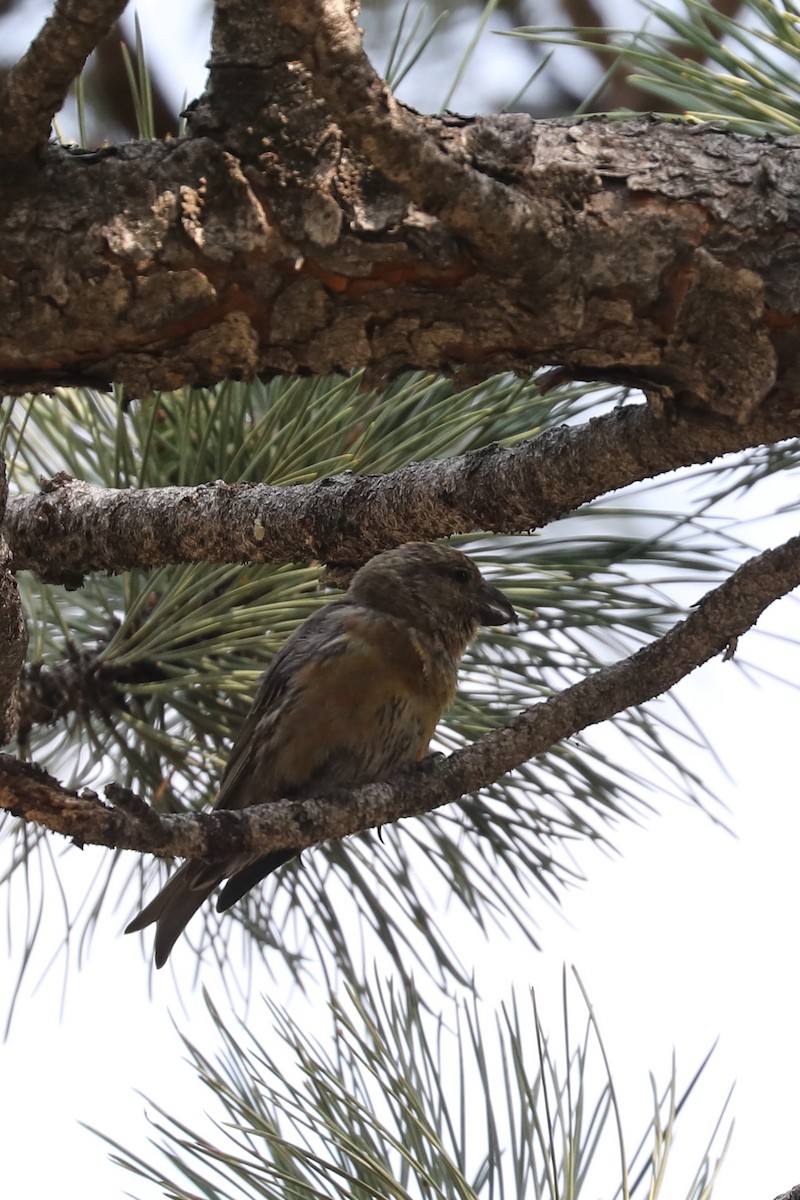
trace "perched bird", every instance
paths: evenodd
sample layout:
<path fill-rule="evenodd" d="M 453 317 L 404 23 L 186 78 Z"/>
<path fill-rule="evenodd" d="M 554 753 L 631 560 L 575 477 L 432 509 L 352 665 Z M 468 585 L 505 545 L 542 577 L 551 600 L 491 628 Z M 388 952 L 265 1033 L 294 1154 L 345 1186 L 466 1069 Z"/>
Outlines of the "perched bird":
<path fill-rule="evenodd" d="M 261 679 L 251 710 L 232 748 L 213 807 L 237 809 L 267 801 L 317 795 L 343 786 L 370 783 L 387 777 L 399 764 L 423 759 L 439 718 L 455 698 L 459 662 L 480 625 L 499 625 L 515 621 L 516 613 L 503 593 L 486 583 L 472 560 L 452 547 L 412 542 L 376 555 L 356 572 L 346 594 L 323 607 L 301 624 L 277 653 Z M 125 929 L 130 933 L 156 922 L 155 963 L 161 967 L 190 918 L 223 879 L 228 879 L 217 900 L 217 911 L 227 910 L 260 880 L 300 852 L 285 848 L 254 859 L 212 864 L 192 859 L 179 868 L 156 897 Z"/>

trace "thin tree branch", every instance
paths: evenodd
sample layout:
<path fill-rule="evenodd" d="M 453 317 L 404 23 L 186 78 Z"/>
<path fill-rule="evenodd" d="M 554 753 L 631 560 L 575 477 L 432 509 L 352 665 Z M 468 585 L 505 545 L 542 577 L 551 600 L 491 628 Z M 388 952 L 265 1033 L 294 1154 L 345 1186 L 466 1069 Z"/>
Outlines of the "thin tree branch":
<path fill-rule="evenodd" d="M 132 793 L 112 785 L 105 791 L 115 808 L 104 806 L 94 793 L 70 793 L 38 767 L 0 755 L 0 808 L 80 841 L 143 853 L 220 860 L 239 853 L 256 855 L 287 846 L 303 848 L 333 838 L 346 836 L 407 817 L 421 815 L 488 785 L 565 738 L 664 693 L 699 666 L 726 649 L 752 625 L 772 602 L 800 585 L 800 536 L 748 560 L 725 583 L 707 594 L 693 612 L 662 637 L 622 661 L 599 670 L 563 692 L 524 711 L 512 721 L 443 760 L 432 759 L 401 771 L 393 780 L 311 799 L 277 802 L 235 811 L 160 816 Z"/>
<path fill-rule="evenodd" d="M 127 0 L 56 0 L 54 11 L 34 39 L 25 55 L 7 74 L 0 96 L 0 158 L 11 160 L 20 158 L 47 141 L 53 116 L 61 108 L 72 81 L 81 71 L 87 58 L 112 27 L 126 6 Z"/>
<path fill-rule="evenodd" d="M 18 569 L 32 569 L 45 579 L 79 587 L 83 574 L 187 562 L 295 562 L 315 558 L 327 563 L 358 564 L 380 550 L 410 540 L 427 540 L 479 530 L 513 534 L 539 527 L 608 492 L 683 466 L 709 462 L 720 455 L 800 435 L 800 413 L 783 399 L 763 406 L 747 426 L 707 412 L 661 417 L 648 405 L 627 405 L 577 427 L 558 426 L 515 448 L 493 447 L 451 458 L 414 463 L 387 475 L 327 477 L 313 484 L 270 487 L 266 485 L 213 483 L 198 486 L 114 490 L 58 475 L 40 494 L 10 500 L 4 529 Z"/>
<path fill-rule="evenodd" d="M 18 722 L 17 736 L 20 745 L 25 745 L 32 728 L 39 725 L 51 725 L 73 712 L 93 713 L 109 719 L 116 711 L 127 708 L 127 690 L 131 685 L 164 678 L 164 671 L 157 662 L 136 663 L 130 666 L 107 661 L 102 658 L 102 641 L 88 647 L 69 642 L 67 646 L 68 658 L 53 664 L 38 662 L 23 665 L 19 681 Z"/>

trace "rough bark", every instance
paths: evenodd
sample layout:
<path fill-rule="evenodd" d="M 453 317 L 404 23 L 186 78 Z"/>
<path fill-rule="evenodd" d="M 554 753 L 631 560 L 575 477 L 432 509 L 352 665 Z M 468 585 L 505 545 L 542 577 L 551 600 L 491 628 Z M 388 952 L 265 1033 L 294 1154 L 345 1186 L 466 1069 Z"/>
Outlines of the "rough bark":
<path fill-rule="evenodd" d="M 90 647 L 68 643 L 66 660 L 55 663 L 29 662 L 23 666 L 18 685 L 18 720 L 17 737 L 19 744 L 26 747 L 29 734 L 35 726 L 52 725 L 72 712 L 102 713 L 111 721 L 116 711 L 125 707 L 130 686 L 150 680 L 163 679 L 163 671 L 156 662 L 129 667 L 102 659 L 103 643 Z"/>
<path fill-rule="evenodd" d="M 24 662 L 28 641 L 26 624 L 22 613 L 17 583 L 8 566 L 10 556 L 4 541 L 0 537 L 0 645 L 2 649 L 0 656 L 0 745 L 5 745 L 17 732 L 19 713 L 19 674 Z"/>
<path fill-rule="evenodd" d="M 11 569 L 11 552 L 0 530 L 0 745 L 4 745 L 13 737 L 18 725 L 19 709 L 19 688 L 18 681 L 27 648 L 27 627 L 23 616 L 17 584 Z M 0 455 L 0 514 L 4 513 L 7 500 L 7 479 L 4 459 Z"/>
<path fill-rule="evenodd" d="M 193 487 L 107 490 L 63 475 L 49 481 L 39 494 L 10 500 L 4 526 L 17 569 L 34 569 L 45 579 L 79 587 L 84 573 L 96 570 L 112 572 L 184 562 L 295 562 L 315 558 L 329 564 L 358 565 L 378 551 L 408 540 L 428 540 L 478 530 L 518 534 L 547 524 L 603 494 L 679 467 L 709 462 L 719 455 L 800 435 L 800 407 L 773 400 L 744 427 L 712 413 L 660 416 L 648 404 L 623 407 L 577 427 L 561 426 L 515 448 L 495 446 L 454 458 L 414 463 L 385 476 L 340 475 L 309 484 L 280 487 L 216 482 Z"/>
<path fill-rule="evenodd" d="M 633 705 L 639 705 L 667 691 L 697 667 L 723 651 L 728 659 L 738 638 L 750 628 L 768 605 L 800 584 L 800 536 L 751 559 L 720 586 L 707 594 L 693 612 L 666 634 L 628 658 L 597 671 L 561 693 L 526 710 L 506 725 L 442 760 L 432 759 L 401 772 L 395 780 L 336 793 L 326 797 L 266 804 L 241 811 L 163 817 L 125 789 L 112 785 L 105 790 L 112 807 L 102 803 L 95 793 L 66 791 L 40 768 L 0 755 L 0 807 L 76 840 L 159 855 L 219 859 L 235 854 L 258 854 L 288 846 L 301 848 L 432 810 L 484 786 L 558 742 Z"/>
<path fill-rule="evenodd" d="M 400 107 L 361 55 L 358 35 L 336 3 L 252 5 L 228 0 L 218 3 L 208 88 L 190 114 L 190 138 L 129 145 L 86 158 L 51 147 L 0 178 L 0 387 L 16 392 L 65 384 L 123 382 L 132 393 L 276 371 L 319 374 L 365 366 L 376 380 L 413 367 L 443 371 L 465 368 L 474 376 L 559 363 L 572 376 L 623 381 L 744 421 L 768 395 L 784 400 L 795 392 L 798 358 L 798 212 L 800 147 L 794 139 L 757 138 L 642 119 L 628 121 L 536 122 L 526 116 L 426 118 Z"/>
<path fill-rule="evenodd" d="M 323 220 L 297 213 L 294 236 L 287 236 L 270 221 L 270 197 L 240 162 L 208 139 L 132 145 L 89 164 L 57 149 L 0 181 L 0 385 L 10 391 L 123 381 L 133 393 L 277 372 L 322 374 L 366 366 L 377 379 L 411 367 L 447 371 L 465 365 L 473 375 L 561 363 L 575 376 L 637 382 L 741 419 L 750 415 L 773 386 L 793 393 L 798 359 L 796 257 L 789 238 L 798 221 L 800 146 L 710 131 L 699 132 L 648 121 L 537 125 L 525 116 L 438 123 L 441 140 L 476 172 L 515 179 L 503 191 L 537 196 L 537 249 L 477 257 L 461 237 L 411 206 L 387 229 L 379 211 L 338 216 L 339 230 L 329 237 Z M 509 228 L 497 209 L 498 244 Z"/>

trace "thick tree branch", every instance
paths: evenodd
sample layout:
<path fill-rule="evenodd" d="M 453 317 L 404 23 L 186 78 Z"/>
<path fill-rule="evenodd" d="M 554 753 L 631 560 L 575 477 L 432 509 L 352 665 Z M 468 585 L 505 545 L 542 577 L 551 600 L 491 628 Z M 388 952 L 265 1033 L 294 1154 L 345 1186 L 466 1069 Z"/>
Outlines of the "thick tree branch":
<path fill-rule="evenodd" d="M 800 407 L 777 401 L 764 407 L 746 427 L 705 412 L 659 418 L 649 405 L 629 405 L 578 426 L 557 427 L 516 448 L 496 446 L 450 459 L 417 462 L 385 476 L 336 475 L 313 484 L 278 487 L 250 484 L 108 490 L 66 477 L 58 477 L 39 494 L 10 500 L 4 530 L 13 553 L 15 569 L 33 569 L 46 579 L 78 586 L 84 573 L 188 562 L 291 562 L 315 558 L 328 563 L 359 564 L 380 550 L 410 540 L 428 540 L 481 529 L 498 533 L 519 533 L 541 526 L 606 493 L 679 467 L 708 462 L 723 454 L 800 435 Z"/>
<path fill-rule="evenodd" d="M 242 810 L 162 817 L 122 788 L 106 789 L 114 808 L 103 805 L 93 793 L 79 795 L 67 791 L 40 769 L 0 755 L 0 807 L 76 840 L 157 855 L 222 859 L 238 853 L 257 854 L 288 846 L 303 848 L 328 839 L 342 837 L 406 817 L 418 816 L 485 786 L 569 736 L 664 693 L 751 628 L 770 603 L 800 585 L 800 536 L 749 560 L 722 585 L 706 595 L 694 611 L 668 633 L 619 663 L 603 668 L 563 692 L 528 709 L 506 725 L 443 760 L 431 760 L 401 772 L 394 780 L 312 799 L 273 803 Z"/>
<path fill-rule="evenodd" d="M 449 372 L 465 365 L 474 377 L 556 363 L 582 379 L 622 379 L 745 422 L 775 385 L 792 395 L 800 370 L 800 291 L 793 247 L 800 218 L 800 149 L 792 139 L 760 139 L 651 121 L 536 122 L 525 116 L 421 118 L 397 105 L 364 59 L 355 28 L 334 0 L 314 0 L 324 27 L 309 40 L 307 6 L 279 1 L 287 21 L 276 20 L 274 7 L 218 0 L 208 90 L 190 114 L 191 139 L 120 147 L 101 159 L 77 159 L 53 147 L 18 171 L 0 173 L 0 388 L 14 392 L 52 389 L 57 384 L 124 385 L 133 393 L 278 372 L 320 375 L 365 366 L 379 381 L 411 367 Z M 312 72 L 297 61 L 311 47 Z M 327 109 L 334 104 L 349 138 Z"/>
<path fill-rule="evenodd" d="M 449 372 L 465 365 L 473 377 L 560 363 L 576 378 L 625 379 L 746 421 L 775 382 L 793 393 L 800 368 L 800 296 L 792 248 L 800 217 L 800 148 L 790 139 L 776 142 L 643 120 L 624 122 L 538 122 L 519 116 L 434 121 L 449 158 L 548 208 L 548 226 L 559 233 L 536 253 L 517 252 L 480 262 L 438 218 L 422 212 L 349 152 L 336 125 L 292 128 L 296 143 L 286 148 L 271 127 L 252 126 L 252 161 L 229 150 L 224 132 L 183 142 L 134 144 L 91 163 L 54 149 L 23 172 L 0 175 L 0 388 L 13 392 L 45 390 L 64 383 L 102 386 L 117 380 L 135 393 L 256 374 L 297 373 L 320 375 L 364 366 L 379 381 L 410 368 Z M 274 90 L 266 122 L 283 116 L 279 90 Z M 199 129 L 213 129 L 213 110 L 194 115 Z M 259 92 L 263 71 L 249 67 L 250 91 Z M 591 188 L 575 187 L 575 171 L 592 180 Z M 494 214 L 500 228 L 508 215 L 503 207 Z"/>
<path fill-rule="evenodd" d="M 53 13 L 34 39 L 25 55 L 8 73 L 0 93 L 0 160 L 14 160 L 22 157 L 47 141 L 53 116 L 61 107 L 73 80 L 81 71 L 87 58 L 112 27 L 125 8 L 128 0 L 56 0 Z"/>

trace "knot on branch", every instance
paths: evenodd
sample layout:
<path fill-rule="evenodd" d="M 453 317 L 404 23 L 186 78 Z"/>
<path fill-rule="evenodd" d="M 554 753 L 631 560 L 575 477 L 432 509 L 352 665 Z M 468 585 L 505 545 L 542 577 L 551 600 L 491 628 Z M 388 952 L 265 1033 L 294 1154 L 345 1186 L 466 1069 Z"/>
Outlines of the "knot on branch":
<path fill-rule="evenodd" d="M 688 390 L 693 403 L 744 424 L 749 421 L 775 382 L 777 365 L 776 353 L 764 324 L 764 283 L 754 271 L 729 267 L 702 247 L 694 252 L 684 294 L 679 298 L 675 322 L 680 337 L 677 343 L 678 373 L 682 370 L 682 359 L 691 374 Z"/>

